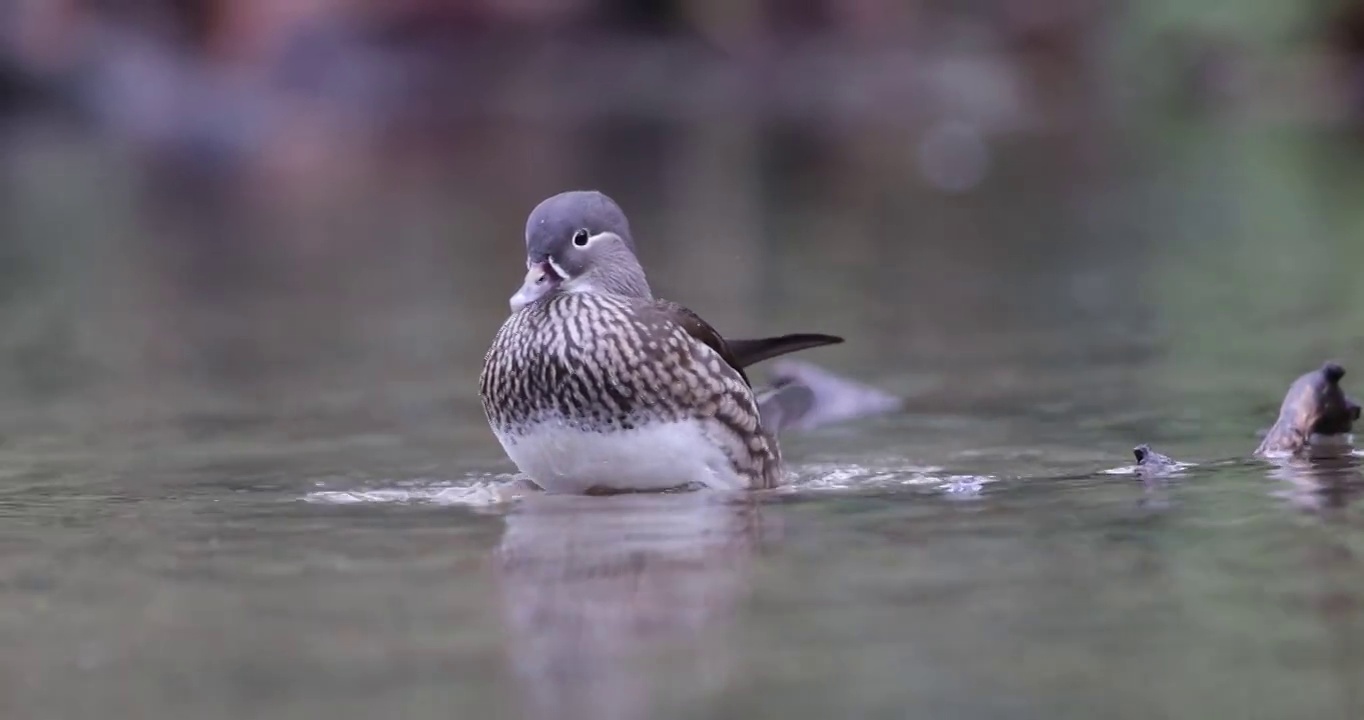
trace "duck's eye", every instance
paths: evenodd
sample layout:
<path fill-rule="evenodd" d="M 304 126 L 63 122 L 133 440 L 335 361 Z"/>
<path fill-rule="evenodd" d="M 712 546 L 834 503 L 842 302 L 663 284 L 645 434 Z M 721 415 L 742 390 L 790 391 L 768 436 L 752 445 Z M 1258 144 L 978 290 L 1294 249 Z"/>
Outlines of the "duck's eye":
<path fill-rule="evenodd" d="M 586 247 L 589 241 L 590 235 L 588 229 L 579 229 L 574 234 L 572 240 L 575 246 L 580 247 Z"/>

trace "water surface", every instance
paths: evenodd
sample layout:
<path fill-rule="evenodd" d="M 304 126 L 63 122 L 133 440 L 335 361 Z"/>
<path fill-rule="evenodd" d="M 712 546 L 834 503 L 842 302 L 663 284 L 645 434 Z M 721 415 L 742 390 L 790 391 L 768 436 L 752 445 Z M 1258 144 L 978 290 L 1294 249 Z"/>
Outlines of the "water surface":
<path fill-rule="evenodd" d="M 1103 471 L 1128 464 L 1139 441 L 1191 462 L 1239 458 L 1252 451 L 1291 379 L 1331 356 L 1362 377 L 1360 149 L 1349 139 L 1304 131 L 1232 131 L 1193 124 L 1150 141 L 1138 130 L 1102 137 L 990 138 L 988 173 L 970 192 L 944 192 L 924 177 L 913 133 L 878 127 L 817 132 L 784 124 L 622 124 L 570 129 L 529 126 L 467 128 L 461 144 L 346 158 L 297 176 L 266 173 L 229 182 L 177 176 L 99 138 L 47 130 L 10 129 L 4 147 L 0 332 L 0 708 L 20 717 L 561 717 L 1348 718 L 1364 716 L 1364 534 L 1354 466 L 1314 474 L 1245 461 L 1200 468 L 1158 485 Z M 545 194 L 581 185 L 603 188 L 626 206 L 656 287 L 735 335 L 801 330 L 839 332 L 849 343 L 804 357 L 907 397 L 906 413 L 787 437 L 795 487 L 763 498 L 714 494 L 496 501 L 511 469 L 484 424 L 475 393 L 479 363 L 519 278 L 523 215 Z"/>

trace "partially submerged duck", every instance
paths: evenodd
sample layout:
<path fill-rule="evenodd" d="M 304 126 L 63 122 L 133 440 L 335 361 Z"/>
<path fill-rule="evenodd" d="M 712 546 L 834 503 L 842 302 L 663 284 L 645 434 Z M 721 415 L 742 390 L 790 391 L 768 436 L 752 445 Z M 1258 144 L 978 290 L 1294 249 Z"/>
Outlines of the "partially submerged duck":
<path fill-rule="evenodd" d="M 1346 395 L 1339 384 L 1347 371 L 1337 363 L 1327 362 L 1320 368 L 1299 377 L 1290 387 L 1281 405 L 1278 418 L 1255 452 L 1256 456 L 1267 457 L 1300 454 L 1322 444 L 1336 444 L 1351 433 L 1353 425 L 1360 418 L 1361 406 Z"/>
<path fill-rule="evenodd" d="M 1319 368 L 1301 376 L 1293 382 L 1282 401 L 1277 419 L 1254 452 L 1255 457 L 1266 459 L 1312 457 L 1321 454 L 1337 454 L 1342 445 L 1347 447 L 1354 423 L 1361 418 L 1361 405 L 1346 395 L 1339 383 L 1347 371 L 1338 363 L 1326 362 Z M 1138 472 L 1143 475 L 1164 475 L 1190 466 L 1153 450 L 1149 445 L 1143 444 L 1133 449 Z"/>
<path fill-rule="evenodd" d="M 815 418 L 830 392 L 798 378 L 755 393 L 744 368 L 790 352 L 843 342 L 836 336 L 804 333 L 757 339 L 726 339 L 691 309 L 654 296 L 636 253 L 628 222 L 618 204 L 598 191 L 572 191 L 542 201 L 528 217 L 525 234 L 527 274 L 510 302 L 512 313 L 500 329 L 486 355 L 480 379 L 480 396 L 490 427 L 511 460 L 530 481 L 545 490 L 564 493 L 602 493 L 667 490 L 696 485 L 722 489 L 766 489 L 781 484 L 784 474 L 776 433 Z"/>
<path fill-rule="evenodd" d="M 1144 474 L 1166 474 L 1181 470 L 1190 465 L 1177 461 L 1168 456 L 1155 451 L 1146 444 L 1141 444 L 1132 449 L 1137 466 Z"/>

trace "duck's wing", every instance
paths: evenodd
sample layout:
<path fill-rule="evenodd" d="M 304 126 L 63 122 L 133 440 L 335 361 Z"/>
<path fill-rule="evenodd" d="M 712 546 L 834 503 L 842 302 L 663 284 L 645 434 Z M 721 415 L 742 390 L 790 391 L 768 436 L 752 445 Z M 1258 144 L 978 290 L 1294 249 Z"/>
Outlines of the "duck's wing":
<path fill-rule="evenodd" d="M 715 350 L 729 365 L 746 377 L 742 369 L 757 363 L 783 355 L 806 349 L 843 343 L 844 339 L 837 336 L 813 333 L 800 333 L 764 338 L 727 340 L 695 312 L 675 302 L 660 299 L 653 302 L 654 307 L 670 316 L 693 337 Z"/>
<path fill-rule="evenodd" d="M 652 309 L 662 314 L 679 326 L 691 337 L 705 344 L 717 353 L 723 361 L 736 371 L 751 388 L 751 383 L 743 370 L 744 366 L 734 354 L 728 342 L 708 323 L 692 310 L 672 301 L 657 299 L 651 303 Z"/>
<path fill-rule="evenodd" d="M 774 383 L 756 394 L 756 404 L 764 427 L 775 433 L 788 429 L 807 429 L 821 425 L 895 411 L 902 407 L 903 401 L 898 397 L 795 360 L 787 359 L 774 367 Z M 691 338 L 711 348 L 749 388 L 753 387 L 743 368 L 750 364 L 799 350 L 842 342 L 842 338 L 813 334 L 796 334 L 772 338 L 727 341 L 711 326 L 694 312 L 676 303 L 663 300 L 649 301 L 649 312 L 660 314 L 666 322 L 680 328 Z"/>

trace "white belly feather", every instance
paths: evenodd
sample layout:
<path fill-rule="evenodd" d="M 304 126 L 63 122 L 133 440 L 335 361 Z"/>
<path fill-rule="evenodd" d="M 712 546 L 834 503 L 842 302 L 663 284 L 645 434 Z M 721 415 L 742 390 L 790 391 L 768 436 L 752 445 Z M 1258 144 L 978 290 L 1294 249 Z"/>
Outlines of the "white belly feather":
<path fill-rule="evenodd" d="M 522 472 L 548 492 L 581 494 L 594 487 L 618 490 L 664 490 L 695 483 L 718 489 L 743 489 L 747 485 L 744 479 L 735 473 L 723 451 L 706 436 L 698 420 L 687 420 L 679 422 L 650 424 L 630 430 L 596 433 L 565 427 L 557 423 L 545 422 L 516 437 L 497 435 L 507 454 Z"/>

